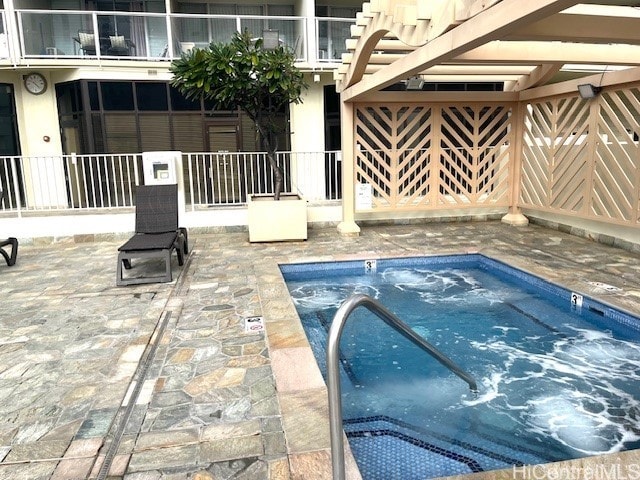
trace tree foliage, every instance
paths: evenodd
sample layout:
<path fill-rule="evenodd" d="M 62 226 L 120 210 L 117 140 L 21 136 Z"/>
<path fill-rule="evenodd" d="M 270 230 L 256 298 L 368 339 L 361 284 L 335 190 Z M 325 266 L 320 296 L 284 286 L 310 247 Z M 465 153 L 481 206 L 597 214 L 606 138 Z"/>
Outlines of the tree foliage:
<path fill-rule="evenodd" d="M 218 108 L 230 109 L 241 108 L 255 123 L 276 175 L 276 199 L 282 188 L 282 173 L 277 167 L 275 160 L 275 152 L 277 148 L 277 135 L 282 132 L 282 125 L 275 121 L 277 114 L 287 110 L 288 105 L 302 103 L 302 93 L 308 87 L 304 80 L 303 75 L 294 65 L 296 55 L 283 44 L 272 50 L 263 49 L 263 39 L 254 39 L 246 32 L 236 33 L 229 43 L 211 43 L 207 49 L 194 49 L 172 62 L 170 70 L 173 75 L 171 84 L 189 99 L 203 98 L 214 101 Z"/>

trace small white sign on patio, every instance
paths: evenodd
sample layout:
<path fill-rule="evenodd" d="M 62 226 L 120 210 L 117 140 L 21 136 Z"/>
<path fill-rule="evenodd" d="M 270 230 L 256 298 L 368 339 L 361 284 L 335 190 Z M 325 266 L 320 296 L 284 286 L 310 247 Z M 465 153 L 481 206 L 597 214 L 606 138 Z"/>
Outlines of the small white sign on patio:
<path fill-rule="evenodd" d="M 361 183 L 356 186 L 355 199 L 355 210 L 368 210 L 372 209 L 372 188 L 371 184 Z"/>
<path fill-rule="evenodd" d="M 264 322 L 264 318 L 260 316 L 254 317 L 248 317 L 244 319 L 244 329 L 245 333 L 255 333 L 264 331 L 265 327 Z"/>

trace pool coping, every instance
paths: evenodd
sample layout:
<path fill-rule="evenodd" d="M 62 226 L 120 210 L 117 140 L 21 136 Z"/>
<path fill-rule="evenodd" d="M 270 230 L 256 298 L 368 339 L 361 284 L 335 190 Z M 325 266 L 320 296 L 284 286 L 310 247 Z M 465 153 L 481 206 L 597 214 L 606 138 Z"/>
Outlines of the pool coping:
<path fill-rule="evenodd" d="M 550 275 L 550 267 L 541 259 L 533 264 L 527 263 L 525 259 L 489 247 L 482 249 L 467 249 L 418 255 L 414 251 L 405 254 L 373 255 L 354 254 L 346 255 L 324 255 L 320 258 L 270 259 L 259 268 L 260 299 L 266 327 L 266 334 L 281 412 L 292 476 L 312 472 L 315 478 L 332 478 L 330 449 L 328 404 L 326 387 L 280 269 L 280 265 L 296 263 L 354 261 L 378 259 L 421 257 L 435 257 L 447 255 L 480 254 L 491 260 L 495 260 L 573 292 L 579 293 L 635 317 L 639 315 L 630 310 L 615 292 L 611 292 L 606 300 L 589 292 L 588 284 L 575 277 L 561 283 Z M 536 466 L 530 466 L 461 475 L 441 478 L 475 480 L 530 478 L 551 478 L 556 473 L 560 472 L 570 479 L 586 478 L 594 472 L 618 474 L 617 478 L 628 478 L 621 476 L 629 472 L 640 474 L 640 450 L 630 450 L 625 452 L 600 455 Z M 345 446 L 346 478 L 350 480 L 361 480 L 360 473 L 346 441 Z"/>

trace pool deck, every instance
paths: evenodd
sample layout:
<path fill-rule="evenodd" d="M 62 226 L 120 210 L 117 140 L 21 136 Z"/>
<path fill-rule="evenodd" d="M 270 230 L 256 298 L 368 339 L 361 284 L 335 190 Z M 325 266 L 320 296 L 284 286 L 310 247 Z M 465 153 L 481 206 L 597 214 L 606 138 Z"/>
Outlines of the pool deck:
<path fill-rule="evenodd" d="M 341 237 L 334 228 L 310 228 L 307 242 L 249 244 L 247 232 L 190 233 L 191 253 L 183 267 L 174 266 L 173 283 L 115 287 L 116 252 L 124 237 L 96 240 L 92 237 L 22 242 L 15 267 L 0 264 L 0 479 L 199 479 L 331 479 L 326 389 L 277 266 L 282 263 L 480 252 L 640 316 L 640 253 L 620 249 L 540 226 L 514 227 L 491 221 L 436 223 L 363 227 L 360 237 Z M 568 462 L 567 468 L 634 468 L 640 474 L 640 453 L 635 451 Z M 485 479 L 540 478 L 540 470 L 503 471 L 466 476 Z M 267 331 L 245 331 L 245 318 L 263 317 Z M 359 477 L 350 463 L 349 478 Z"/>

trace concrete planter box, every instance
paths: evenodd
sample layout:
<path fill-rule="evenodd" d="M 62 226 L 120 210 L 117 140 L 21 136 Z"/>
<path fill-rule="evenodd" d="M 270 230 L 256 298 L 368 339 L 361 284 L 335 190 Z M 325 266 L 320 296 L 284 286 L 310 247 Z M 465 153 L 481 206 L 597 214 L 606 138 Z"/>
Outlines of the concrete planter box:
<path fill-rule="evenodd" d="M 294 193 L 282 193 L 279 201 L 274 200 L 273 195 L 249 195 L 248 210 L 249 242 L 262 242 L 296 240 L 307 240 L 307 202 Z"/>

